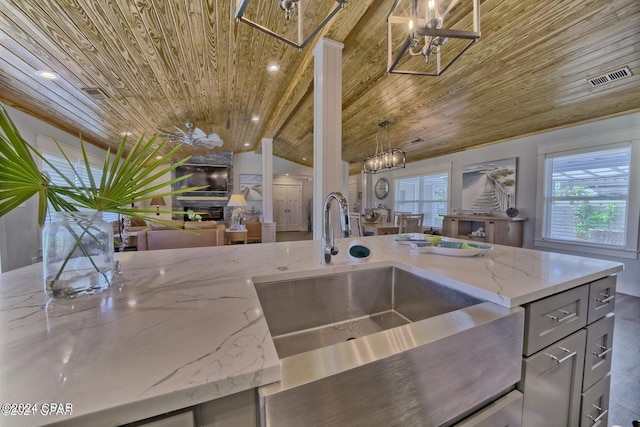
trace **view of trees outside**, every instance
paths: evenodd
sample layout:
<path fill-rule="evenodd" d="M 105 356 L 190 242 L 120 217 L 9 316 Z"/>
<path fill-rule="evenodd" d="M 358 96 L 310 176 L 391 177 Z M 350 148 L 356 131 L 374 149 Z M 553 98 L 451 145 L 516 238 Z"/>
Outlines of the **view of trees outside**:
<path fill-rule="evenodd" d="M 626 246 L 626 222 L 629 179 L 630 149 L 626 148 L 580 154 L 547 159 L 546 167 L 547 189 L 544 237 L 559 240 L 598 243 L 615 246 Z"/>

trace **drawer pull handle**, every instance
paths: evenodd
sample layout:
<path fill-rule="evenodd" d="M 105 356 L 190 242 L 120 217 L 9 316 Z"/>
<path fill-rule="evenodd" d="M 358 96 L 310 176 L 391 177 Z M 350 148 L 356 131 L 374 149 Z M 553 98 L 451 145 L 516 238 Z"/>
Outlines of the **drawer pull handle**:
<path fill-rule="evenodd" d="M 595 424 L 601 420 L 608 412 L 608 410 L 600 407 L 594 404 L 591 405 L 596 408 L 598 410 L 599 414 L 595 417 L 594 417 L 590 415 L 588 417 L 592 420 L 592 424 Z"/>
<path fill-rule="evenodd" d="M 605 304 L 611 301 L 615 298 L 615 295 L 601 294 L 600 295 L 601 297 L 605 297 L 603 299 L 599 298 L 596 299 L 597 302 L 601 304 Z"/>
<path fill-rule="evenodd" d="M 607 348 L 607 347 L 599 345 L 597 345 L 599 348 L 605 350 L 600 353 L 595 352 L 591 353 L 596 356 L 598 358 L 603 359 L 605 355 L 606 355 L 612 351 L 612 347 Z"/>
<path fill-rule="evenodd" d="M 563 310 L 557 310 L 563 314 L 564 315 L 559 317 L 548 314 L 547 316 L 552 319 L 559 323 L 563 322 L 567 320 L 577 316 L 577 312 L 570 312 Z"/>
<path fill-rule="evenodd" d="M 562 347 L 559 346 L 560 349 L 568 354 L 561 358 L 558 358 L 558 357 L 548 353 L 544 353 L 548 356 L 557 362 L 557 364 L 560 364 L 570 359 L 575 356 L 576 356 L 577 352 L 578 351 L 572 351 L 566 348 Z"/>

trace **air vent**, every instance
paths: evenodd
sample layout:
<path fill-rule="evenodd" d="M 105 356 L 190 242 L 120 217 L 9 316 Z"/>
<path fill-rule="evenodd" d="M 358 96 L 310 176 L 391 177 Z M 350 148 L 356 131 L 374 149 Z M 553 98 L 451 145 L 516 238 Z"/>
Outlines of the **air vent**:
<path fill-rule="evenodd" d="M 110 97 L 102 90 L 103 89 L 98 88 L 83 88 L 81 89 L 91 97 L 95 99 L 106 99 Z"/>
<path fill-rule="evenodd" d="M 417 138 L 408 142 L 412 143 L 417 143 L 424 142 L 424 139 L 421 138 L 419 137 Z"/>
<path fill-rule="evenodd" d="M 587 79 L 592 86 L 595 87 L 625 78 L 633 75 L 628 67 L 624 67 L 610 72 L 608 72 L 605 74 Z"/>

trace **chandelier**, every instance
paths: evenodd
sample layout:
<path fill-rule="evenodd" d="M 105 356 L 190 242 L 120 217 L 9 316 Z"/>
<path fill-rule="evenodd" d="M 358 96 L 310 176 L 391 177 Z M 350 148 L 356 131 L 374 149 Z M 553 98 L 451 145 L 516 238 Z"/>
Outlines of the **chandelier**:
<path fill-rule="evenodd" d="M 169 141 L 181 143 L 194 146 L 201 146 L 212 149 L 223 145 L 223 141 L 216 133 L 208 134 L 198 128 L 194 128 L 194 125 L 188 121 L 185 123 L 186 131 L 176 127 L 177 132 L 161 130 L 160 131 L 164 133 L 160 136 L 167 137 Z"/>
<path fill-rule="evenodd" d="M 262 1 L 263 5 L 255 6 L 252 10 L 249 6 L 252 0 L 236 0 L 237 7 L 235 14 L 236 21 L 243 22 L 280 40 L 296 48 L 301 49 L 305 47 L 317 34 L 345 5 L 348 0 L 336 0 L 337 5 L 329 13 L 320 23 L 320 24 L 305 37 L 303 18 L 304 14 L 303 7 L 303 0 L 253 0 L 253 5 Z M 278 7 L 283 11 L 283 16 L 285 25 L 279 25 L 286 34 L 279 34 L 275 31 L 251 20 L 251 18 L 257 20 L 261 19 L 265 16 L 270 16 L 269 8 L 275 8 Z M 295 15 L 297 9 L 297 24 L 295 28 L 286 25 Z M 318 5 L 325 2 L 317 0 Z M 290 40 L 295 37 L 297 40 Z"/>
<path fill-rule="evenodd" d="M 363 173 L 373 174 L 383 170 L 387 171 L 404 168 L 406 163 L 406 157 L 405 152 L 400 149 L 392 148 L 389 135 L 389 121 L 384 121 L 378 124 L 379 128 L 376 137 L 376 151 L 374 155 L 369 156 L 364 160 L 363 167 Z M 386 131 L 386 140 L 388 148 L 385 150 L 381 135 L 384 128 Z"/>
<path fill-rule="evenodd" d="M 388 54 L 387 73 L 434 76 L 439 77 L 480 38 L 480 0 L 395 0 L 387 19 Z"/>

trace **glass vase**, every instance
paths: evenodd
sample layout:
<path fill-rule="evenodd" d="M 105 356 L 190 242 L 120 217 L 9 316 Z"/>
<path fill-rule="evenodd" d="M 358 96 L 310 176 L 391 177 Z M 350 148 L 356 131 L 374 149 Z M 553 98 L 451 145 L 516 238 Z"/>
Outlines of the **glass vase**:
<path fill-rule="evenodd" d="M 45 291 L 53 298 L 75 298 L 95 294 L 106 290 L 110 285 L 114 276 L 114 252 L 113 229 L 110 223 L 103 220 L 101 212 L 57 212 L 53 222 L 45 226 L 43 233 L 43 263 L 44 285 Z"/>

